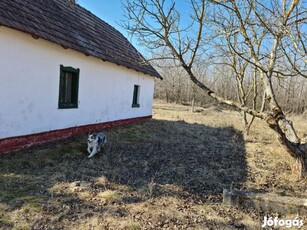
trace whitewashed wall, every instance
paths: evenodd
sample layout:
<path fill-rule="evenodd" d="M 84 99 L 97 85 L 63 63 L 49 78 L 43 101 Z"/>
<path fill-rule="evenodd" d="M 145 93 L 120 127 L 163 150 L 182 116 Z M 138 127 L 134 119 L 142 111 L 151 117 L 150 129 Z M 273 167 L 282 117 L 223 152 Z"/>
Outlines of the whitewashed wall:
<path fill-rule="evenodd" d="M 41 39 L 36 40 L 27 34 L 0 26 L 0 121 L 0 139 L 10 137 L 30 134 L 84 125 L 151 115 L 154 86 L 154 77 L 111 63 L 105 62 L 97 58 L 90 57 L 70 49 L 65 49 L 60 46 Z M 79 86 L 79 105 L 77 109 L 58 109 L 60 65 L 69 66 L 80 69 Z M 140 85 L 140 108 L 132 108 L 132 101 L 134 84 Z"/>

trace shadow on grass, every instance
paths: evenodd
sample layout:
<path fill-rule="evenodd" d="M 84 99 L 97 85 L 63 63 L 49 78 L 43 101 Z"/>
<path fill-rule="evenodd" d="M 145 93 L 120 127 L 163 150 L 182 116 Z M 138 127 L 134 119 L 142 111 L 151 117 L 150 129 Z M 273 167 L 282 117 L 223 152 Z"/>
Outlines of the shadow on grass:
<path fill-rule="evenodd" d="M 114 182 L 124 184 L 136 189 L 152 184 L 160 185 L 173 184 L 177 185 L 190 193 L 199 194 L 221 194 L 223 188 L 228 187 L 233 183 L 239 183 L 245 179 L 246 172 L 245 153 L 243 138 L 242 134 L 231 127 L 215 128 L 205 126 L 197 124 L 190 124 L 180 121 L 175 122 L 165 121 L 156 121 L 146 124 L 146 131 L 142 130 L 128 130 L 123 133 L 120 133 L 118 138 L 121 143 L 119 154 L 113 151 L 106 155 L 106 163 L 104 166 L 107 170 L 105 175 Z M 125 132 L 130 133 L 127 136 Z"/>
<path fill-rule="evenodd" d="M 127 216 L 127 210 L 116 205 L 135 203 L 156 197 L 170 196 L 187 198 L 193 196 L 202 199 L 217 195 L 216 201 L 220 202 L 223 188 L 229 188 L 232 183 L 239 184 L 245 180 L 247 171 L 245 159 L 245 148 L 242 134 L 238 131 L 231 127 L 214 128 L 198 124 L 191 124 L 181 121 L 154 120 L 137 124 L 106 130 L 108 142 L 104 150 L 93 158 L 88 160 L 86 150 L 86 136 L 80 136 L 0 157 L 0 228 L 11 228 L 14 221 L 9 213 L 18 210 L 23 213 L 30 213 L 30 216 L 19 219 L 21 225 L 28 221 L 31 228 L 41 228 L 46 222 L 56 228 L 60 228 L 62 220 L 73 221 L 77 219 L 86 219 L 97 213 L 108 211 L 111 215 L 122 217 Z M 117 191 L 112 194 L 105 191 Z"/>

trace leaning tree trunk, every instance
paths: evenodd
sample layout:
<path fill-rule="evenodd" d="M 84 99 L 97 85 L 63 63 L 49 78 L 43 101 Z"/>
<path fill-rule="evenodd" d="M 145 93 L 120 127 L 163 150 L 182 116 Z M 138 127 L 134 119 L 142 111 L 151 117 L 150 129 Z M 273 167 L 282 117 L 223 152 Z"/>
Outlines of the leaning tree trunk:
<path fill-rule="evenodd" d="M 307 147 L 307 143 L 302 143 L 298 137 L 291 121 L 287 119 L 285 115 L 279 111 L 278 113 L 272 114 L 267 118 L 267 122 L 269 126 L 273 129 L 278 136 L 278 140 L 294 160 L 294 164 L 292 166 L 292 174 L 296 175 L 297 179 L 303 179 L 306 175 L 306 170 L 307 166 L 306 163 Z"/>
<path fill-rule="evenodd" d="M 294 160 L 294 164 L 292 167 L 292 171 L 299 180 L 306 176 L 306 167 L 307 144 L 300 141 L 293 126 L 291 121 L 287 120 L 276 100 L 271 80 L 276 59 L 276 52 L 278 44 L 278 36 L 274 43 L 268 70 L 266 73 L 262 71 L 261 72 L 262 79 L 265 91 L 265 98 L 268 103 L 270 108 L 267 112 L 259 111 L 253 108 L 250 108 L 232 100 L 228 100 L 219 96 L 207 86 L 198 80 L 192 71 L 192 65 L 187 65 L 182 56 L 175 49 L 167 38 L 164 39 L 167 45 L 178 59 L 188 75 L 191 81 L 205 92 L 206 94 L 220 103 L 227 104 L 251 115 L 266 121 L 270 128 L 272 128 L 278 136 L 279 141 Z M 261 67 L 261 64 L 253 50 L 252 51 L 252 55 L 257 65 Z"/>
<path fill-rule="evenodd" d="M 270 107 L 268 111 L 264 112 L 249 108 L 246 106 L 242 106 L 242 104 L 231 100 L 226 100 L 223 98 L 218 96 L 210 89 L 198 80 L 193 74 L 190 68 L 183 66 L 188 73 L 191 80 L 199 87 L 203 90 L 211 97 L 221 103 L 229 105 L 260 119 L 266 121 L 270 128 L 272 128 L 277 135 L 280 143 L 286 150 L 294 160 L 294 164 L 292 167 L 292 173 L 300 180 L 307 176 L 306 173 L 307 164 L 306 160 L 307 156 L 307 143 L 302 143 L 298 137 L 294 128 L 291 121 L 288 120 L 282 111 L 277 102 L 273 91 L 270 79 L 265 76 L 263 76 L 266 91 L 265 95 L 266 99 L 269 103 Z"/>
<path fill-rule="evenodd" d="M 261 72 L 262 80 L 264 84 L 265 91 L 265 95 L 270 107 L 266 120 L 270 128 L 274 130 L 278 137 L 278 139 L 281 144 L 294 160 L 295 163 L 292 167 L 292 173 L 296 174 L 297 179 L 302 179 L 306 174 L 306 164 L 305 159 L 307 150 L 305 144 L 301 143 L 301 140 L 299 139 L 291 121 L 287 119 L 276 99 L 273 88 L 272 83 L 273 70 L 275 65 L 276 59 L 277 48 L 279 43 L 278 35 L 274 42 L 271 54 L 271 59 L 269 64 L 268 73 Z M 259 63 L 259 60 L 256 61 Z"/>

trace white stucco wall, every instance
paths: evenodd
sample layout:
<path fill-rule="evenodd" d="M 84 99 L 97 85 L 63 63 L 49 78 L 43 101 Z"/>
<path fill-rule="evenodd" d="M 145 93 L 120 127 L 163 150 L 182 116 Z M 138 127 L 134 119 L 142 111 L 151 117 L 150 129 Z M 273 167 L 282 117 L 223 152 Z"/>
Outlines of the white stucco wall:
<path fill-rule="evenodd" d="M 154 86 L 154 77 L 149 76 L 127 68 L 103 61 L 97 58 L 90 57 L 70 49 L 65 49 L 60 46 L 41 39 L 36 40 L 27 34 L 1 26 L 0 28 L 0 139 L 10 137 L 30 134 L 84 125 L 151 115 Z M 58 109 L 60 70 L 60 65 L 69 66 L 80 69 L 79 86 L 79 105 L 77 109 Z M 132 108 L 133 89 L 135 84 L 140 85 L 140 108 Z"/>

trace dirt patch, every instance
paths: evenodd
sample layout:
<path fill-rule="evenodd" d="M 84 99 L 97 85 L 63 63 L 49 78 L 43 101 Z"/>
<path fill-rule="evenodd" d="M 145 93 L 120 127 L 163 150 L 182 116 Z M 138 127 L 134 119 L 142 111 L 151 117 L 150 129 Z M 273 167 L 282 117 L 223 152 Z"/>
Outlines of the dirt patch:
<path fill-rule="evenodd" d="M 290 173 L 290 167 L 286 157 L 269 132 L 261 132 L 266 128 L 257 123 L 251 137 L 246 137 L 242 134 L 239 114 L 231 111 L 211 111 L 207 115 L 189 112 L 186 108 L 177 109 L 178 106 L 163 106 L 155 105 L 153 120 L 123 127 L 105 130 L 109 141 L 102 152 L 91 159 L 86 158 L 86 136 L 80 136 L 0 157 L 0 229 L 7 229 L 214 229 L 260 229 L 264 215 L 276 215 L 253 209 L 241 209 L 224 206 L 222 202 L 222 190 L 229 187 L 303 197 L 306 197 L 306 181 L 293 182 Z"/>

